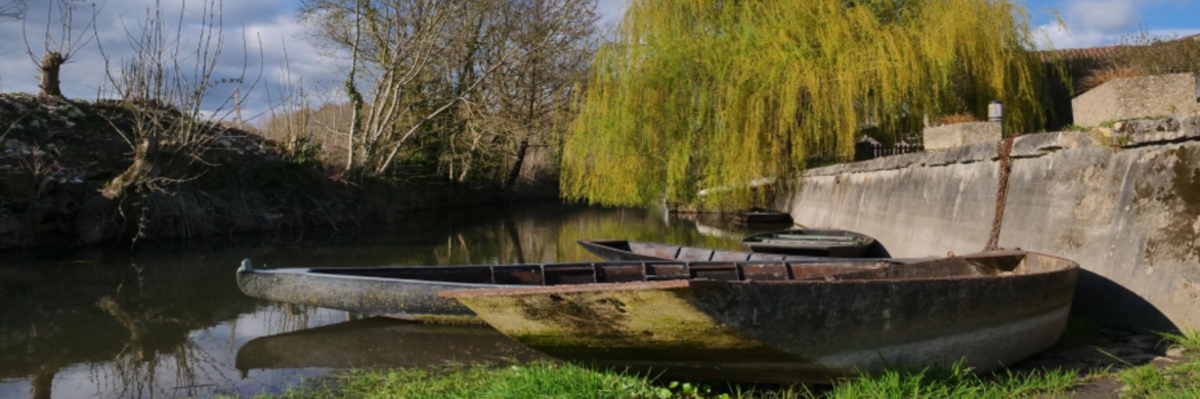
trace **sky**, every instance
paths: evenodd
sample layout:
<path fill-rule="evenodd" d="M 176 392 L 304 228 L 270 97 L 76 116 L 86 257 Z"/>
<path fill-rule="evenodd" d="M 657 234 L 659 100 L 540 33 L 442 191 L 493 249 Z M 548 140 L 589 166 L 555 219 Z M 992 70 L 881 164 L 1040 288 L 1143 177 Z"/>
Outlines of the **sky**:
<path fill-rule="evenodd" d="M 228 0 L 223 3 L 224 48 L 214 78 L 238 78 L 246 75 L 248 80 L 240 91 L 245 98 L 247 117 L 266 113 L 267 104 L 276 102 L 288 83 L 299 83 L 302 76 L 307 91 L 316 95 L 336 96 L 344 67 L 339 60 L 328 58 L 300 37 L 306 30 L 296 19 L 297 0 Z M 1125 35 L 1142 30 L 1159 35 L 1188 35 L 1200 33 L 1200 0 L 1019 0 L 1037 15 L 1031 24 L 1043 47 L 1076 48 L 1118 44 Z M 84 35 L 83 40 L 92 40 L 76 52 L 62 71 L 63 90 L 67 97 L 89 99 L 105 96 L 106 71 L 131 55 L 127 32 L 137 30 L 148 9 L 158 2 L 172 25 L 183 13 L 183 43 L 195 47 L 202 20 L 204 0 L 107 0 L 98 12 L 95 33 Z M 37 92 L 37 70 L 26 49 L 25 36 L 39 57 L 48 21 L 57 22 L 56 16 L 48 13 L 49 0 L 30 0 L 25 22 L 11 20 L 0 24 L 0 92 Z M 629 0 L 597 0 L 602 25 L 610 26 L 619 22 Z M 221 84 L 212 89 L 206 108 L 211 110 L 232 92 L 234 84 Z M 1056 9 L 1067 27 L 1060 26 L 1049 17 Z M 86 19 L 78 15 L 91 15 L 89 9 L 77 13 L 77 25 Z M 253 90 L 246 86 L 261 76 Z M 61 32 L 55 30 L 51 36 L 60 38 Z"/>

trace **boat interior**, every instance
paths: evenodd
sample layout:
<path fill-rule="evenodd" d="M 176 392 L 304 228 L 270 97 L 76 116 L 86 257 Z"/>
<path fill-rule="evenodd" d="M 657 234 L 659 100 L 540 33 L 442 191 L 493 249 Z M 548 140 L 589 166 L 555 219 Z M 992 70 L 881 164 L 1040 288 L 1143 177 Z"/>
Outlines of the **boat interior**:
<path fill-rule="evenodd" d="M 811 259 L 811 256 L 788 255 L 717 250 L 705 248 L 622 240 L 581 240 L 582 243 L 606 247 L 612 250 L 659 258 L 686 261 L 779 261 Z"/>
<path fill-rule="evenodd" d="M 909 263 L 889 260 L 835 261 L 812 259 L 806 261 L 690 262 L 668 261 L 579 263 L 479 266 L 356 268 L 331 268 L 309 269 L 309 273 L 477 284 L 540 286 L 640 282 L 674 280 L 736 281 L 839 280 L 917 279 L 1011 275 L 1053 271 L 1073 266 L 1073 262 L 1049 256 L 1014 251 L 945 258 Z"/>
<path fill-rule="evenodd" d="M 808 229 L 806 230 L 793 230 L 756 234 L 745 238 L 744 242 L 757 242 L 769 244 L 821 246 L 840 245 L 857 245 L 866 243 L 872 239 L 867 236 L 844 230 L 818 230 Z"/>

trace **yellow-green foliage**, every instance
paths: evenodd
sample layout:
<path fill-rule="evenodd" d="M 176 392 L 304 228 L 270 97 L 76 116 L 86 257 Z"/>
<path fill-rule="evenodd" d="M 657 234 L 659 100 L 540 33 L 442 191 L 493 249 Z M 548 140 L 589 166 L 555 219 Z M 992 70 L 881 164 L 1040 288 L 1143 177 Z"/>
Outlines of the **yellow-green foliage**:
<path fill-rule="evenodd" d="M 602 47 L 593 65 L 583 109 L 564 151 L 562 189 L 566 198 L 615 205 L 641 205 L 666 199 L 673 202 L 693 202 L 699 189 L 731 186 L 739 189 L 718 191 L 713 200 L 742 203 L 751 198 L 746 183 L 767 176 L 791 176 L 803 169 L 807 158 L 822 154 L 844 160 L 852 157 L 855 132 L 874 123 L 891 132 L 918 130 L 921 118 L 965 112 L 986 116 L 986 103 L 997 98 L 1006 101 L 1007 132 L 1030 131 L 1045 119 L 1035 89 L 1042 78 L 1026 10 L 1012 0 L 816 0 L 794 1 L 633 0 L 612 42 Z"/>

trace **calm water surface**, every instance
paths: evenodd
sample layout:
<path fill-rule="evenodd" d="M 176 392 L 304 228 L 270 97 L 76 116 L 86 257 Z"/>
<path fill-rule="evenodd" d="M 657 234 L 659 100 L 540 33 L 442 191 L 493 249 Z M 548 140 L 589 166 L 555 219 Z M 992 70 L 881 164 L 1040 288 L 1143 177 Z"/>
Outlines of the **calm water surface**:
<path fill-rule="evenodd" d="M 233 237 L 206 243 L 180 241 L 147 243 L 136 250 L 107 249 L 0 255 L 0 398 L 167 398 L 278 392 L 303 379 L 346 368 L 379 366 L 412 367 L 513 358 L 532 361 L 540 356 L 486 327 L 425 325 L 371 318 L 320 308 L 278 304 L 246 297 L 237 287 L 234 272 L 243 258 L 274 267 L 492 264 L 564 262 L 598 260 L 574 244 L 580 238 L 616 238 L 735 249 L 739 237 L 747 233 L 721 218 L 698 220 L 669 219 L 659 210 L 609 209 L 549 204 L 503 208 L 432 212 L 414 216 L 412 222 L 381 227 L 299 232 L 265 237 Z"/>

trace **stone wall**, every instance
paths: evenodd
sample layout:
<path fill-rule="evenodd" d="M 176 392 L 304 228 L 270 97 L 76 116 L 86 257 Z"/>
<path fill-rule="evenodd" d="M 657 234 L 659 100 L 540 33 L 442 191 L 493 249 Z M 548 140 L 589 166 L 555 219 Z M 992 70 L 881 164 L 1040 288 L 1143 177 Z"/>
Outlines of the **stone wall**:
<path fill-rule="evenodd" d="M 1010 181 L 999 244 L 1078 260 L 1085 270 L 1080 278 L 1074 311 L 1104 322 L 1159 331 L 1184 326 L 1200 329 L 1200 116 L 1180 116 L 1162 120 L 1129 122 L 1109 131 L 1047 133 L 1017 137 L 1013 143 Z M 980 252 L 987 244 L 995 213 L 999 164 L 996 142 L 964 146 L 941 152 L 903 155 L 809 170 L 796 192 L 782 197 L 780 207 L 789 210 L 797 222 L 809 227 L 833 227 L 854 230 L 876 237 L 894 257 L 910 257 Z"/>
<path fill-rule="evenodd" d="M 1200 110 L 1200 86 L 1195 75 L 1189 74 L 1171 74 L 1163 75 L 1143 76 L 1115 79 L 1091 90 L 1072 100 L 1074 124 L 1082 126 L 1097 126 L 1106 121 L 1162 116 L 1180 113 L 1189 113 Z"/>
<path fill-rule="evenodd" d="M 926 150 L 944 150 L 965 145 L 999 141 L 1002 136 L 1002 124 L 997 122 L 969 122 L 956 124 L 925 128 L 923 132 L 923 142 Z"/>

